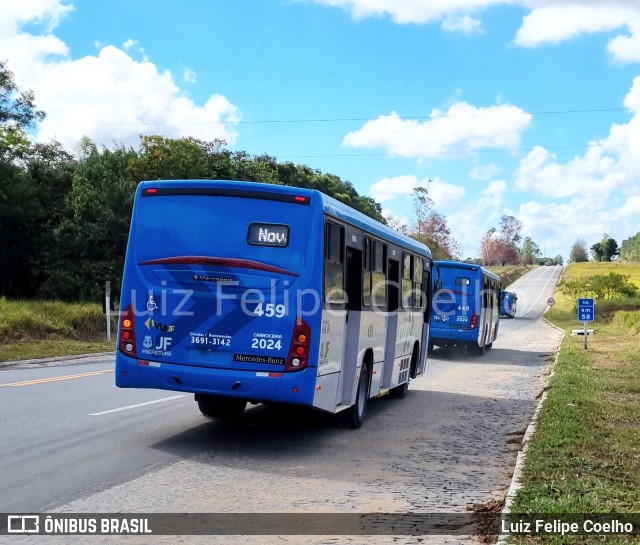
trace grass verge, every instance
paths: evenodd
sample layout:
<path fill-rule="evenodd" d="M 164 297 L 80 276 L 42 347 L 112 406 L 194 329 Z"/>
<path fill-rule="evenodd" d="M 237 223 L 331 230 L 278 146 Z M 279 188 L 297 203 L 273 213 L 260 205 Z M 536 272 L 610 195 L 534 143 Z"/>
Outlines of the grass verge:
<path fill-rule="evenodd" d="M 55 301 L 16 301 L 0 298 L 0 362 L 13 360 L 30 359 L 115 350 L 115 343 L 106 343 L 106 320 L 99 305 L 91 304 L 72 304 Z M 112 319 L 112 335 L 115 335 L 116 327 L 115 315 Z"/>
<path fill-rule="evenodd" d="M 109 343 L 105 341 L 82 341 L 67 339 L 57 339 L 53 339 L 39 340 L 27 342 L 21 342 L 5 344 L 0 345 L 0 362 L 35 359 L 42 358 L 115 351 L 115 343 Z"/>
<path fill-rule="evenodd" d="M 513 513 L 547 514 L 580 513 L 640 513 L 640 349 L 640 306 L 624 300 L 617 310 L 615 302 L 609 302 L 603 314 L 596 305 L 596 322 L 591 325 L 597 334 L 588 338 L 588 350 L 584 350 L 584 337 L 571 335 L 571 330 L 581 328 L 573 308 L 574 302 L 560 295 L 556 298 L 557 304 L 547 318 L 567 333 L 561 347 L 555 371 L 549 385 L 548 396 L 540 415 L 537 428 L 528 449 L 521 488 L 511 509 Z M 519 536 L 511 538 L 510 543 L 638 543 L 638 538 L 583 536 Z M 581 263 L 569 267 L 569 274 L 589 276 L 588 266 L 579 271 Z M 608 273 L 599 263 L 593 274 Z"/>

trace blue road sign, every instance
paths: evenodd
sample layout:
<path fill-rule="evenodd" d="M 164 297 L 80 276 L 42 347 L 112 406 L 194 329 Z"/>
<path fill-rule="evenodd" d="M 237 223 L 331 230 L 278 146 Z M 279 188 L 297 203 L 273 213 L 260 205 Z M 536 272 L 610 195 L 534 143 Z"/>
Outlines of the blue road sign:
<path fill-rule="evenodd" d="M 593 298 L 578 298 L 578 320 L 585 322 L 590 322 L 595 320 L 595 303 Z"/>

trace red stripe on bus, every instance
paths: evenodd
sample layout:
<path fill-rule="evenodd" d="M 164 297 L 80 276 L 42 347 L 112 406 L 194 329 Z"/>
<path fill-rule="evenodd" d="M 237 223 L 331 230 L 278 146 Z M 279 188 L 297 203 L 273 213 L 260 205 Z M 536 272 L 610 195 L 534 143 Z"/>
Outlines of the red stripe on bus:
<path fill-rule="evenodd" d="M 259 262 L 245 259 L 212 257 L 194 256 L 181 256 L 177 257 L 163 258 L 145 261 L 139 263 L 140 266 L 149 265 L 215 265 L 251 269 L 288 275 L 293 276 L 299 276 L 299 274 L 284 269 Z"/>

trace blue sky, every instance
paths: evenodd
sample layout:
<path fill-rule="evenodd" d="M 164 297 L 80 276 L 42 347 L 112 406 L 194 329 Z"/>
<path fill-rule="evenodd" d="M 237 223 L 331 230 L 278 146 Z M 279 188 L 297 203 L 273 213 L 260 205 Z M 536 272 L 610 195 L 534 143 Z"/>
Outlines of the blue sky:
<path fill-rule="evenodd" d="M 33 136 L 40 141 L 59 140 L 71 151 L 84 134 L 109 147 L 114 141 L 137 146 L 140 133 L 227 139 L 229 148 L 302 163 L 352 182 L 360 193 L 374 196 L 388 213 L 410 222 L 412 188 L 426 185 L 438 211 L 446 216 L 454 237 L 462 244 L 464 256 L 478 256 L 481 237 L 507 213 L 524 222 L 523 236 L 530 236 L 548 256 L 563 255 L 565 260 L 575 239 L 584 239 L 589 247 L 607 232 L 619 242 L 640 231 L 640 3 L 636 0 L 572 0 L 216 0 L 23 0 L 19 3 L 3 0 L 0 48 L 20 87 L 34 89 L 38 106 L 49 114 Z"/>

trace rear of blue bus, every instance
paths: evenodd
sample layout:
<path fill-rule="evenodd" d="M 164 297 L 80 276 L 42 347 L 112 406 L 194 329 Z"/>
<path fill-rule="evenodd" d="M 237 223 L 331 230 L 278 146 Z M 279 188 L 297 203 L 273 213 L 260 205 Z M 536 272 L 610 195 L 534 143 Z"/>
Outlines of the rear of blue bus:
<path fill-rule="evenodd" d="M 439 277 L 433 276 L 436 283 L 432 303 L 432 313 L 430 331 L 430 343 L 439 346 L 460 346 L 477 344 L 480 320 L 482 284 L 480 280 L 481 276 L 478 267 L 457 267 L 440 262 L 437 266 Z"/>
<path fill-rule="evenodd" d="M 136 191 L 122 286 L 116 360 L 116 385 L 123 388 L 156 388 L 257 402 L 273 401 L 309 405 L 313 402 L 317 369 L 318 340 L 320 310 L 321 276 L 312 272 L 321 269 L 321 237 L 313 237 L 312 232 L 322 233 L 321 203 L 318 192 L 246 182 L 220 181 L 159 181 L 141 183 Z"/>

